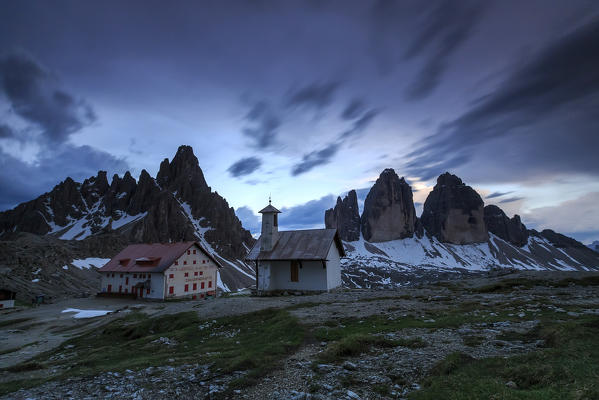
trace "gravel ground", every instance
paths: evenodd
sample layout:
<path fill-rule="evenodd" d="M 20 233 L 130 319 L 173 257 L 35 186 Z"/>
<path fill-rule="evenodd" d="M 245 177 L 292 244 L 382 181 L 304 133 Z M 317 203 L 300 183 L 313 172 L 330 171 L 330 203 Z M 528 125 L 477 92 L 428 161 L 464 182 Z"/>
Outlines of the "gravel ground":
<path fill-rule="evenodd" d="M 535 316 L 544 309 L 565 313 L 568 305 L 581 306 L 580 312 L 598 314 L 599 288 L 574 286 L 563 288 L 537 287 L 501 293 L 477 294 L 465 289 L 456 290 L 446 285 L 430 285 L 423 287 L 411 287 L 394 290 L 354 290 L 307 296 L 255 297 L 235 296 L 198 302 L 142 303 L 134 301 L 110 299 L 75 299 L 33 309 L 4 313 L 2 321 L 21 318 L 27 321 L 0 327 L 0 351 L 39 341 L 43 343 L 26 347 L 19 351 L 0 355 L 0 364 L 8 366 L 52 348 L 73 335 L 102 326 L 131 308 L 137 307 L 149 315 L 168 314 L 191 310 L 197 311 L 202 318 L 211 319 L 229 315 L 239 315 L 268 308 L 290 308 L 291 313 L 312 326 L 335 323 L 344 318 L 364 318 L 374 315 L 382 315 L 391 319 L 410 317 L 426 319 L 428 314 L 463 304 L 476 304 L 471 313 L 486 312 L 507 301 L 519 305 L 504 309 L 521 320 L 516 322 L 502 321 L 495 323 L 466 324 L 454 329 L 411 328 L 385 334 L 388 339 L 421 338 L 427 345 L 420 348 L 398 347 L 373 350 L 339 363 L 320 364 L 316 357 L 331 344 L 307 342 L 256 385 L 228 395 L 233 398 L 254 399 L 337 399 L 404 398 L 411 390 L 416 390 L 431 366 L 451 352 L 460 351 L 477 358 L 518 354 L 533 350 L 542 343 L 507 342 L 496 337 L 506 331 L 528 332 L 537 322 Z M 49 382 L 36 388 L 18 391 L 3 397 L 7 399 L 63 399 L 104 398 L 108 399 L 217 398 L 232 380 L 241 377 L 243 373 L 220 376 L 211 371 L 208 364 L 157 366 L 123 373 L 107 372 L 91 378 L 81 378 Z M 76 320 L 61 311 L 67 308 L 119 310 L 121 312 L 87 320 Z M 1 371 L 0 383 L 16 379 L 38 378 L 44 372 L 12 373 Z M 490 281 L 482 280 L 459 281 L 462 287 L 479 286 Z M 391 388 L 384 395 L 375 390 L 376 386 Z M 464 341 L 473 336 L 479 338 L 477 343 L 469 345 Z M 557 274 L 554 278 L 561 279 L 565 275 Z M 552 277 L 545 274 L 543 280 Z"/>

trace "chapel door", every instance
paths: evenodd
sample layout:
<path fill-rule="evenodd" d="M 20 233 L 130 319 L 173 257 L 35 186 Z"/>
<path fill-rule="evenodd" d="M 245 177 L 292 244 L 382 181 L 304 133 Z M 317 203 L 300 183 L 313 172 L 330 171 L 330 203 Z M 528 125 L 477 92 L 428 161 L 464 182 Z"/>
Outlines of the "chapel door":
<path fill-rule="evenodd" d="M 298 261 L 294 260 L 292 261 L 291 262 L 291 282 L 299 282 L 299 265 Z"/>

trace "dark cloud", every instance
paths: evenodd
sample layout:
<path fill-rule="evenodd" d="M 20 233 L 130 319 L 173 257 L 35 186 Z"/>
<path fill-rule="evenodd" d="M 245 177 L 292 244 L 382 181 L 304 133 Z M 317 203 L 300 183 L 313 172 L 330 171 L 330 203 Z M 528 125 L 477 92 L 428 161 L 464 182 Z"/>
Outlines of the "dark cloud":
<path fill-rule="evenodd" d="M 279 217 L 279 223 L 280 229 L 307 229 L 320 227 L 324 227 L 324 214 L 326 210 L 334 206 L 336 201 L 336 197 L 332 195 L 327 195 L 320 198 L 306 202 L 306 203 L 291 207 L 285 207 L 281 208 L 282 212 Z"/>
<path fill-rule="evenodd" d="M 309 85 L 290 90 L 285 101 L 285 105 L 289 107 L 301 107 L 310 108 L 319 111 L 330 105 L 333 101 L 335 93 L 340 86 L 340 82 L 332 81 L 330 82 L 315 82 Z"/>
<path fill-rule="evenodd" d="M 414 81 L 410 84 L 406 93 L 408 98 L 414 100 L 421 99 L 431 94 L 441 81 L 441 77 L 447 68 L 450 57 L 471 34 L 482 13 L 483 2 L 457 2 L 449 0 L 440 1 L 435 7 L 430 7 L 428 3 L 426 5 L 428 13 L 420 25 L 420 32 L 416 34 L 413 40 L 405 53 L 405 60 L 421 55 L 426 58 L 424 67 L 420 69 Z"/>
<path fill-rule="evenodd" d="M 519 201 L 524 199 L 524 197 L 511 197 L 509 198 L 504 199 L 500 201 L 498 202 L 500 203 L 509 203 Z"/>
<path fill-rule="evenodd" d="M 363 112 L 365 108 L 365 104 L 363 100 L 355 98 L 351 100 L 344 109 L 341 114 L 341 118 L 345 120 L 351 120 L 359 117 Z"/>
<path fill-rule="evenodd" d="M 379 111 L 375 109 L 371 109 L 363 114 L 362 116 L 354 121 L 351 127 L 340 135 L 340 139 L 345 139 L 351 136 L 353 136 L 363 132 L 371 123 L 374 119 L 379 113 Z"/>
<path fill-rule="evenodd" d="M 0 138 L 12 138 L 16 136 L 16 135 L 13 129 L 9 126 L 5 124 L 0 124 Z"/>
<path fill-rule="evenodd" d="M 596 161 L 596 154 L 587 150 L 599 147 L 599 121 L 596 117 L 599 101 L 599 20 L 595 20 L 555 42 L 520 66 L 492 93 L 481 99 L 468 111 L 456 119 L 441 126 L 436 134 L 423 140 L 423 146 L 407 156 L 413 159 L 407 165 L 409 172 L 424 179 L 428 179 L 443 171 L 457 168 L 476 158 L 482 168 L 471 172 L 501 175 L 518 173 L 518 179 L 524 174 L 540 174 L 573 172 L 599 174 L 599 165 Z"/>
<path fill-rule="evenodd" d="M 296 176 L 307 172 L 317 166 L 324 165 L 330 162 L 333 157 L 338 151 L 340 147 L 339 143 L 333 143 L 328 145 L 323 149 L 305 154 L 300 162 L 293 166 L 291 173 L 294 176 Z"/>
<path fill-rule="evenodd" d="M 265 101 L 261 100 L 252 104 L 245 117 L 246 120 L 252 125 L 243 129 L 243 134 L 252 140 L 252 147 L 260 149 L 272 148 L 277 142 L 278 129 L 282 122 L 270 104 Z"/>
<path fill-rule="evenodd" d="M 490 194 L 485 197 L 486 199 L 490 199 L 500 197 L 509 194 L 513 193 L 513 191 L 510 191 L 506 192 L 494 192 Z"/>
<path fill-rule="evenodd" d="M 55 77 L 47 71 L 30 56 L 22 52 L 8 55 L 0 60 L 0 76 L 2 89 L 10 103 L 12 110 L 26 121 L 40 127 L 45 140 L 55 143 L 60 143 L 66 141 L 70 135 L 96 120 L 96 116 L 92 108 L 86 101 L 76 98 L 60 88 Z"/>
<path fill-rule="evenodd" d="M 64 145 L 56 150 L 47 150 L 41 153 L 39 158 L 32 164 L 24 162 L 0 150 L 0 210 L 11 208 L 22 202 L 31 200 L 49 190 L 68 176 L 79 182 L 86 178 L 97 175 L 98 170 L 106 170 L 110 173 L 121 173 L 129 169 L 126 162 L 107 153 L 88 146 L 80 146 Z"/>
<path fill-rule="evenodd" d="M 260 167 L 262 163 L 261 159 L 254 157 L 248 157 L 239 160 L 230 166 L 227 170 L 231 176 L 236 177 L 240 177 L 251 174 L 255 171 Z"/>

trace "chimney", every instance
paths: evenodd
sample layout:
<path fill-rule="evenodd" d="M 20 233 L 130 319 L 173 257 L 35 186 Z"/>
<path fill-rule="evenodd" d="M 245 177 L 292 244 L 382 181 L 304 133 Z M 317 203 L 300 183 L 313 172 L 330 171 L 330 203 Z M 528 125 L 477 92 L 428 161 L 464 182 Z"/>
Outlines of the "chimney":
<path fill-rule="evenodd" d="M 271 251 L 275 246 L 278 239 L 278 214 L 281 212 L 271 205 L 271 201 L 269 197 L 269 205 L 260 211 L 258 212 L 262 214 L 261 246 L 260 247 L 260 251 Z"/>

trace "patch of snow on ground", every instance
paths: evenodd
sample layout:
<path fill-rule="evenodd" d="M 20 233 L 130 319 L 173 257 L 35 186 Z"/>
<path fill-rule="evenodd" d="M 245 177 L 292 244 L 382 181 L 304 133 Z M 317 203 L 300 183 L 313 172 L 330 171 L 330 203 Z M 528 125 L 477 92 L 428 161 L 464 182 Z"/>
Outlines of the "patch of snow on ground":
<path fill-rule="evenodd" d="M 35 275 L 36 275 L 40 273 L 42 269 L 40 268 L 39 268 L 34 272 L 32 273 Z"/>
<path fill-rule="evenodd" d="M 30 282 L 35 283 L 39 282 L 39 279 L 37 278 L 35 279 L 34 279 Z"/>
<path fill-rule="evenodd" d="M 91 318 L 101 316 L 103 316 L 112 312 L 113 311 L 107 310 L 83 310 L 71 308 L 70 308 L 63 310 L 62 313 L 67 313 L 74 312 L 73 318 L 78 319 L 87 318 Z"/>
<path fill-rule="evenodd" d="M 117 229 L 125 225 L 143 218 L 147 215 L 147 212 L 145 212 L 135 215 L 131 215 L 124 213 L 122 215 L 118 220 L 113 220 L 112 225 L 112 229 Z"/>
<path fill-rule="evenodd" d="M 71 262 L 71 264 L 80 269 L 89 269 L 92 267 L 100 268 L 110 261 L 110 259 L 102 258 L 89 257 L 84 259 L 76 259 Z"/>
<path fill-rule="evenodd" d="M 61 268 L 64 270 L 68 270 L 68 266 L 66 265 Z"/>
<path fill-rule="evenodd" d="M 74 225 L 73 225 L 64 233 L 60 237 L 60 239 L 67 240 L 71 240 L 75 239 L 77 240 L 81 240 L 85 238 L 90 235 L 91 235 L 91 231 L 89 227 L 83 225 L 90 222 L 84 218 L 81 219 L 76 221 Z"/>

